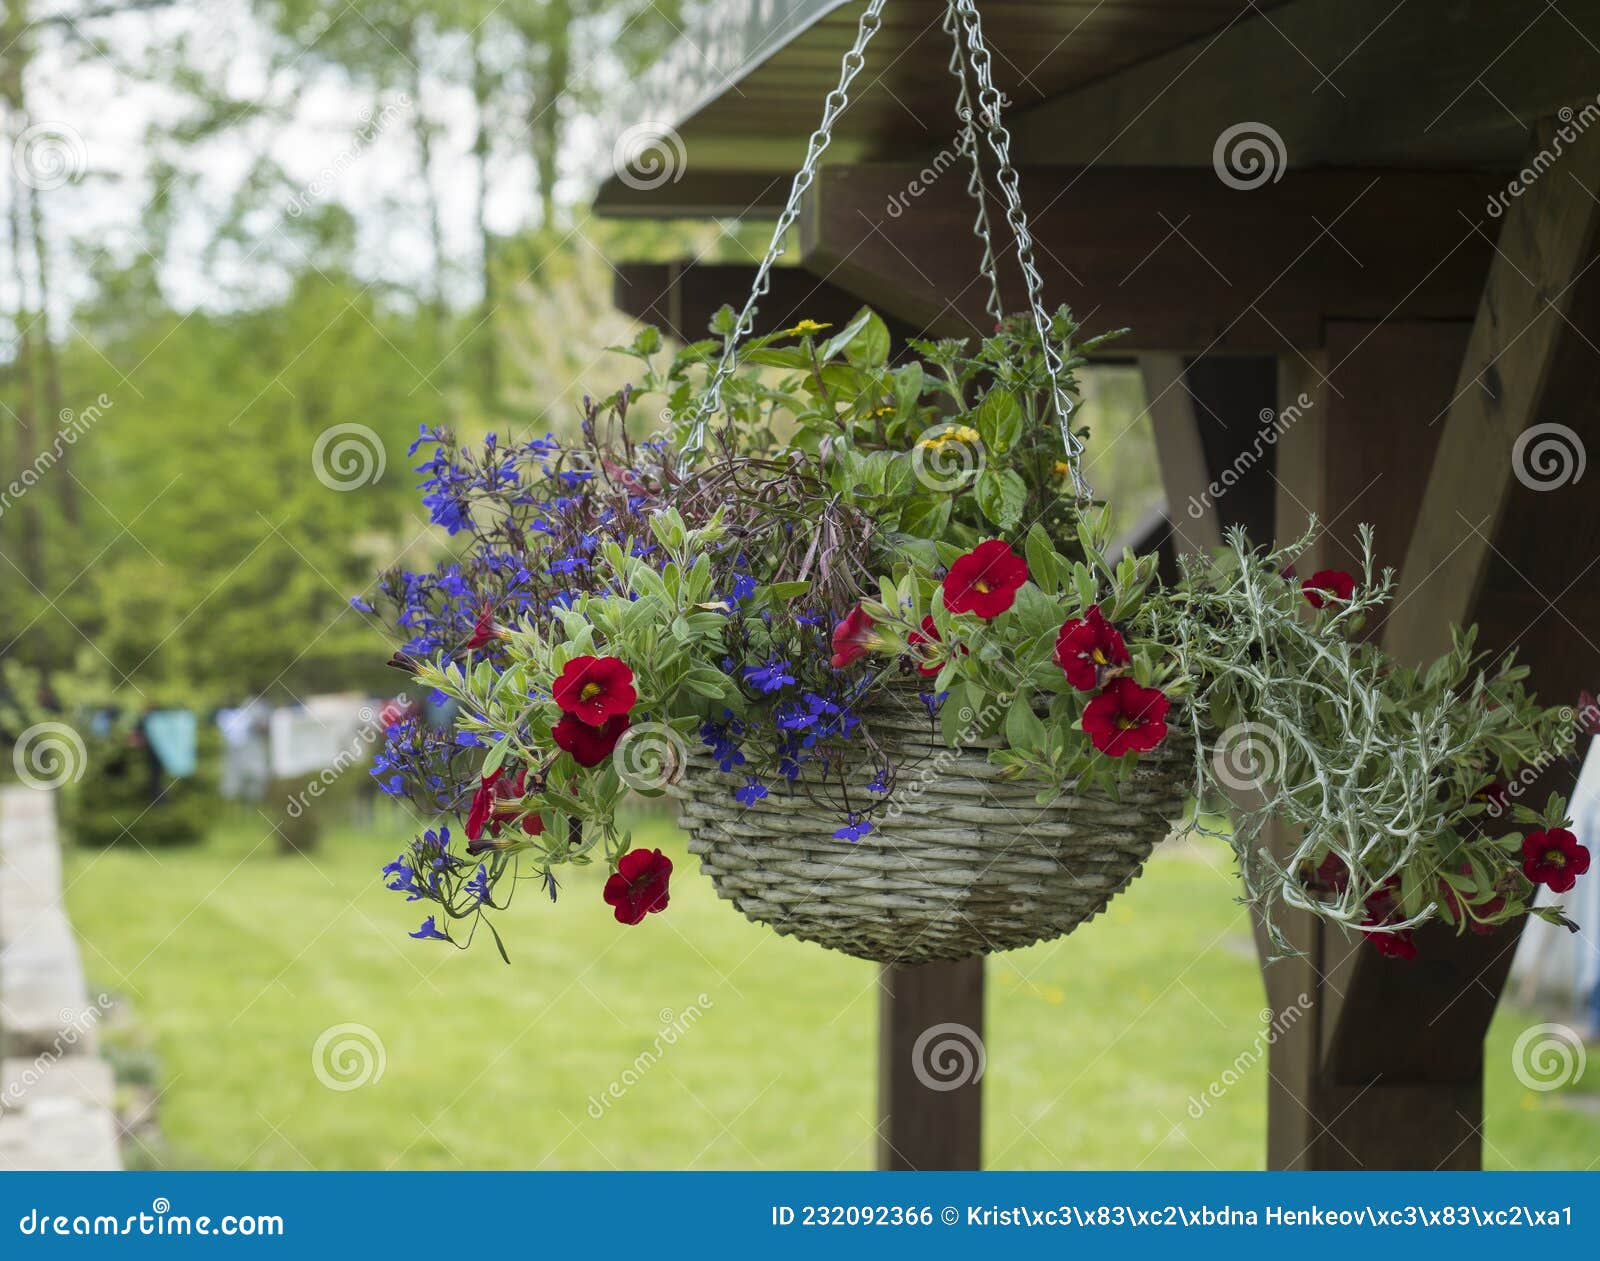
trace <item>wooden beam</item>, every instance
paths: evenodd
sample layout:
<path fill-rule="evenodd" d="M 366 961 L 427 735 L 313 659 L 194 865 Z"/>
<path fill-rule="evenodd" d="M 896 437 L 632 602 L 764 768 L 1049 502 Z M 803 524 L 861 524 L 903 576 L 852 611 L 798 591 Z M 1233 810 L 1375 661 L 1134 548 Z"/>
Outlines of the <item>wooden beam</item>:
<path fill-rule="evenodd" d="M 981 1167 L 981 1117 L 984 1011 L 984 961 L 982 957 L 954 962 L 880 969 L 880 1014 L 878 1168 L 886 1170 L 967 1170 Z"/>
<path fill-rule="evenodd" d="M 1406 555 L 1397 602 L 1386 623 L 1385 645 L 1405 661 L 1420 661 L 1448 649 L 1450 623 L 1461 621 L 1476 604 L 1517 469 L 1516 444 L 1521 435 L 1538 421 L 1579 425 L 1594 409 L 1582 393 L 1591 347 L 1574 344 L 1570 312 L 1581 291 L 1592 289 L 1597 227 L 1600 223 L 1600 127 L 1584 133 L 1566 155 L 1510 205 L 1500 226 L 1497 249 L 1454 392 L 1445 406 L 1435 409 L 1427 422 L 1442 429 L 1439 451 L 1420 508 L 1420 526 Z M 1555 367 L 1563 358 L 1565 404 L 1558 415 L 1542 407 Z M 1521 454 L 1524 477 L 1538 483 L 1537 446 Z"/>
<path fill-rule="evenodd" d="M 1305 171 L 1249 192 L 1227 187 L 1212 171 L 1041 167 L 1020 173 L 1046 296 L 1052 304 L 1067 303 L 1089 328 L 1132 327 L 1116 347 L 1120 351 L 1278 352 L 1321 345 L 1326 319 L 1466 319 L 1475 311 L 1492 244 L 1469 226 L 1504 181 L 1484 174 L 1352 171 Z M 807 197 L 800 222 L 804 267 L 914 325 L 957 337 L 988 333 L 990 326 L 964 173 L 957 169 L 875 164 L 824 168 Z M 1001 219 L 993 206 L 1003 294 L 1014 310 L 1024 293 Z"/>
<path fill-rule="evenodd" d="M 675 179 L 669 174 L 658 183 L 656 174 L 626 182 L 616 176 L 605 182 L 592 203 L 593 212 L 602 217 L 624 219 L 712 219 L 777 219 L 788 197 L 793 173 L 733 170 L 682 170 Z M 671 156 L 672 170 L 677 171 L 679 159 Z"/>
<path fill-rule="evenodd" d="M 613 300 L 618 309 L 642 321 L 654 324 L 683 342 L 707 338 L 710 318 L 726 303 L 739 309 L 751 289 L 755 268 L 741 264 L 703 264 L 688 260 L 663 263 L 623 263 L 614 267 Z M 757 331 L 768 331 L 789 326 L 805 317 L 842 327 L 862 305 L 862 299 L 800 268 L 782 267 L 773 269 L 768 296 L 761 302 Z M 889 316 L 885 316 L 895 345 L 922 332 Z"/>
<path fill-rule="evenodd" d="M 1594 106 L 1596 86 L 1594 43 L 1600 41 L 1600 0 L 1569 0 L 1546 6 L 1431 0 L 1294 0 L 1026 110 L 1009 119 L 1017 154 L 1023 161 L 1208 167 L 1219 135 L 1236 124 L 1258 119 L 1276 131 L 1292 169 L 1326 165 L 1490 165 L 1512 170 L 1524 146 L 1526 125 L 1565 106 Z"/>

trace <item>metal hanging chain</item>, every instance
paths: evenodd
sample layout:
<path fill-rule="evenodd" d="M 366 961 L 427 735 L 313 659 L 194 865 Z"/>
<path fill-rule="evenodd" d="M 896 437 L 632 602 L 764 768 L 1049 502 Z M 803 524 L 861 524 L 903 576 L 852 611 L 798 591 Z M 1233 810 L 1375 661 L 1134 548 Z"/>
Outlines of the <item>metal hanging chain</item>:
<path fill-rule="evenodd" d="M 1042 279 L 1033 258 L 1033 243 L 1019 191 L 1019 177 L 1010 159 L 1010 138 L 1001 118 L 1001 96 L 992 83 L 989 51 L 982 35 L 981 21 L 974 0 L 949 0 L 949 11 L 958 16 L 965 36 L 966 52 L 979 89 L 977 111 L 998 166 L 996 179 L 1007 207 L 1006 219 L 1013 233 L 1033 321 L 1040 340 L 1060 432 L 1076 497 L 1081 504 L 1092 499 L 1092 491 L 1081 470 L 1083 444 L 1072 431 L 1073 403 L 1061 380 L 1065 368 L 1050 335 L 1051 323 L 1042 303 Z"/>
<path fill-rule="evenodd" d="M 982 153 L 974 123 L 967 65 L 962 48 L 961 30 L 953 3 L 946 10 L 941 29 L 953 39 L 949 67 L 958 84 L 956 113 L 961 125 L 960 144 L 967 149 L 972 162 L 966 189 L 976 205 L 973 229 L 982 247 L 980 269 L 989 282 L 989 296 L 986 308 L 997 325 L 1005 316 L 987 209 L 987 198 L 983 180 Z"/>
<path fill-rule="evenodd" d="M 866 47 L 881 25 L 886 0 L 870 0 L 861 17 L 854 45 L 843 57 L 838 85 L 826 98 L 824 111 L 817 129 L 811 135 L 805 160 L 793 179 L 788 201 L 776 224 L 766 255 L 760 263 L 749 295 L 733 329 L 725 336 L 721 357 L 697 405 L 679 454 L 679 469 L 685 471 L 703 448 L 706 430 L 721 401 L 722 387 L 735 370 L 737 345 L 753 331 L 759 301 L 770 291 L 770 271 L 782 252 L 785 235 L 798 216 L 803 195 L 813 181 L 822 154 L 829 145 L 835 123 L 849 103 L 848 90 L 864 65 Z"/>

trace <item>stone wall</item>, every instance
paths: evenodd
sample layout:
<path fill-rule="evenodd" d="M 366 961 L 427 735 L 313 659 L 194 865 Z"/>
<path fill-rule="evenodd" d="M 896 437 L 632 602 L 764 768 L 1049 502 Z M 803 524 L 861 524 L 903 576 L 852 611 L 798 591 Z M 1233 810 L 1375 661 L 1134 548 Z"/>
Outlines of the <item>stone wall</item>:
<path fill-rule="evenodd" d="M 21 787 L 0 788 L 0 1170 L 120 1169 L 110 1067 L 97 1053 L 98 1027 L 106 1012 L 105 1000 L 89 996 L 80 957 L 63 902 L 61 855 L 52 793 Z"/>

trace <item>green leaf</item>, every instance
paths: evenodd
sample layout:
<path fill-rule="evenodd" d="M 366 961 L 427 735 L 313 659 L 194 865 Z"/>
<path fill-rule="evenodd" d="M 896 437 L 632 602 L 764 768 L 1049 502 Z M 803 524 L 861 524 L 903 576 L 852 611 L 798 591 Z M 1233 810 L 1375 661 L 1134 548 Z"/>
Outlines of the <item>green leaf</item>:
<path fill-rule="evenodd" d="M 1021 438 L 1024 418 L 1022 408 L 1015 395 L 1006 390 L 997 389 L 991 391 L 984 399 L 978 410 L 977 427 L 987 449 L 993 454 L 1002 455 L 1011 450 Z"/>
<path fill-rule="evenodd" d="M 976 489 L 978 505 L 986 518 L 1000 530 L 1009 530 L 1019 523 L 1026 498 L 1026 487 L 1019 474 L 1012 470 L 999 470 L 989 467 L 980 475 Z"/>
<path fill-rule="evenodd" d="M 942 493 L 915 497 L 906 503 L 901 517 L 900 528 L 902 532 L 924 539 L 937 540 L 943 538 L 951 516 L 952 504 L 950 497 Z"/>
<path fill-rule="evenodd" d="M 484 762 L 480 774 L 486 777 L 499 770 L 505 761 L 510 748 L 510 739 L 502 738 L 492 745 Z"/>
<path fill-rule="evenodd" d="M 872 315 L 870 308 L 862 307 L 847 325 L 824 344 L 819 351 L 819 358 L 829 359 L 838 355 L 866 326 Z"/>
<path fill-rule="evenodd" d="M 1044 725 L 1032 708 L 1029 699 L 1025 696 L 1014 701 L 1006 717 L 1005 732 L 1007 743 L 1011 749 L 1018 752 L 1037 753 L 1045 747 L 1048 741 Z"/>
<path fill-rule="evenodd" d="M 1029 530 L 1025 543 L 1025 556 L 1031 580 L 1043 591 L 1054 596 L 1060 587 L 1055 551 L 1042 527 L 1036 523 Z"/>
<path fill-rule="evenodd" d="M 748 364 L 800 370 L 808 370 L 811 365 L 810 357 L 800 348 L 790 347 L 766 347 L 746 351 L 740 355 L 741 362 Z"/>
<path fill-rule="evenodd" d="M 887 327 L 880 318 L 868 309 L 866 322 L 844 347 L 845 359 L 858 367 L 880 367 L 887 363 L 891 342 Z"/>

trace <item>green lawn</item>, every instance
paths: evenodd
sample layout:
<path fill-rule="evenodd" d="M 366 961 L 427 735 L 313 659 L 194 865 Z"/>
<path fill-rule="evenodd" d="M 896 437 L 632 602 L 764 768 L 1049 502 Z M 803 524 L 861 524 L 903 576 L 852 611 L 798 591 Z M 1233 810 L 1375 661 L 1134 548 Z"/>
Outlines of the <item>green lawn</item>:
<path fill-rule="evenodd" d="M 69 855 L 69 902 L 93 983 L 130 998 L 134 1021 L 108 1038 L 125 1060 L 140 1043 L 153 1050 L 165 1160 L 176 1166 L 223 1168 L 867 1168 L 873 1159 L 875 968 L 770 934 L 717 900 L 665 820 L 645 819 L 635 840 L 668 849 L 677 865 L 671 909 L 632 930 L 615 925 L 599 898 L 599 873 L 576 874 L 556 907 L 528 895 L 501 921 L 514 966 L 505 967 L 486 938 L 468 953 L 406 938 L 422 911 L 380 887 L 377 868 L 396 851 L 399 824 L 334 833 L 316 859 L 278 855 L 254 813 L 231 816 L 203 848 L 155 855 L 125 850 Z M 1264 1159 L 1264 1063 L 1194 1121 L 1187 1104 L 1257 1039 L 1263 997 L 1225 849 L 1204 845 L 1162 855 L 1104 917 L 1065 940 L 993 959 L 989 967 L 986 1163 L 995 1168 L 1252 1168 Z M 1521 1088 L 1510 1070 L 1510 1045 L 1530 1018 L 1503 1012 L 1490 1041 L 1487 1163 L 1494 1167 L 1587 1167 L 1600 1149 L 1600 1114 Z M 348 1022 L 368 1026 L 383 1043 L 383 1076 L 354 1091 L 328 1090 L 313 1071 L 312 1047 L 325 1029 Z M 591 1105 L 667 1027 L 670 1043 L 617 1102 Z M 670 1028 L 691 1005 L 701 1014 L 680 1036 Z"/>

